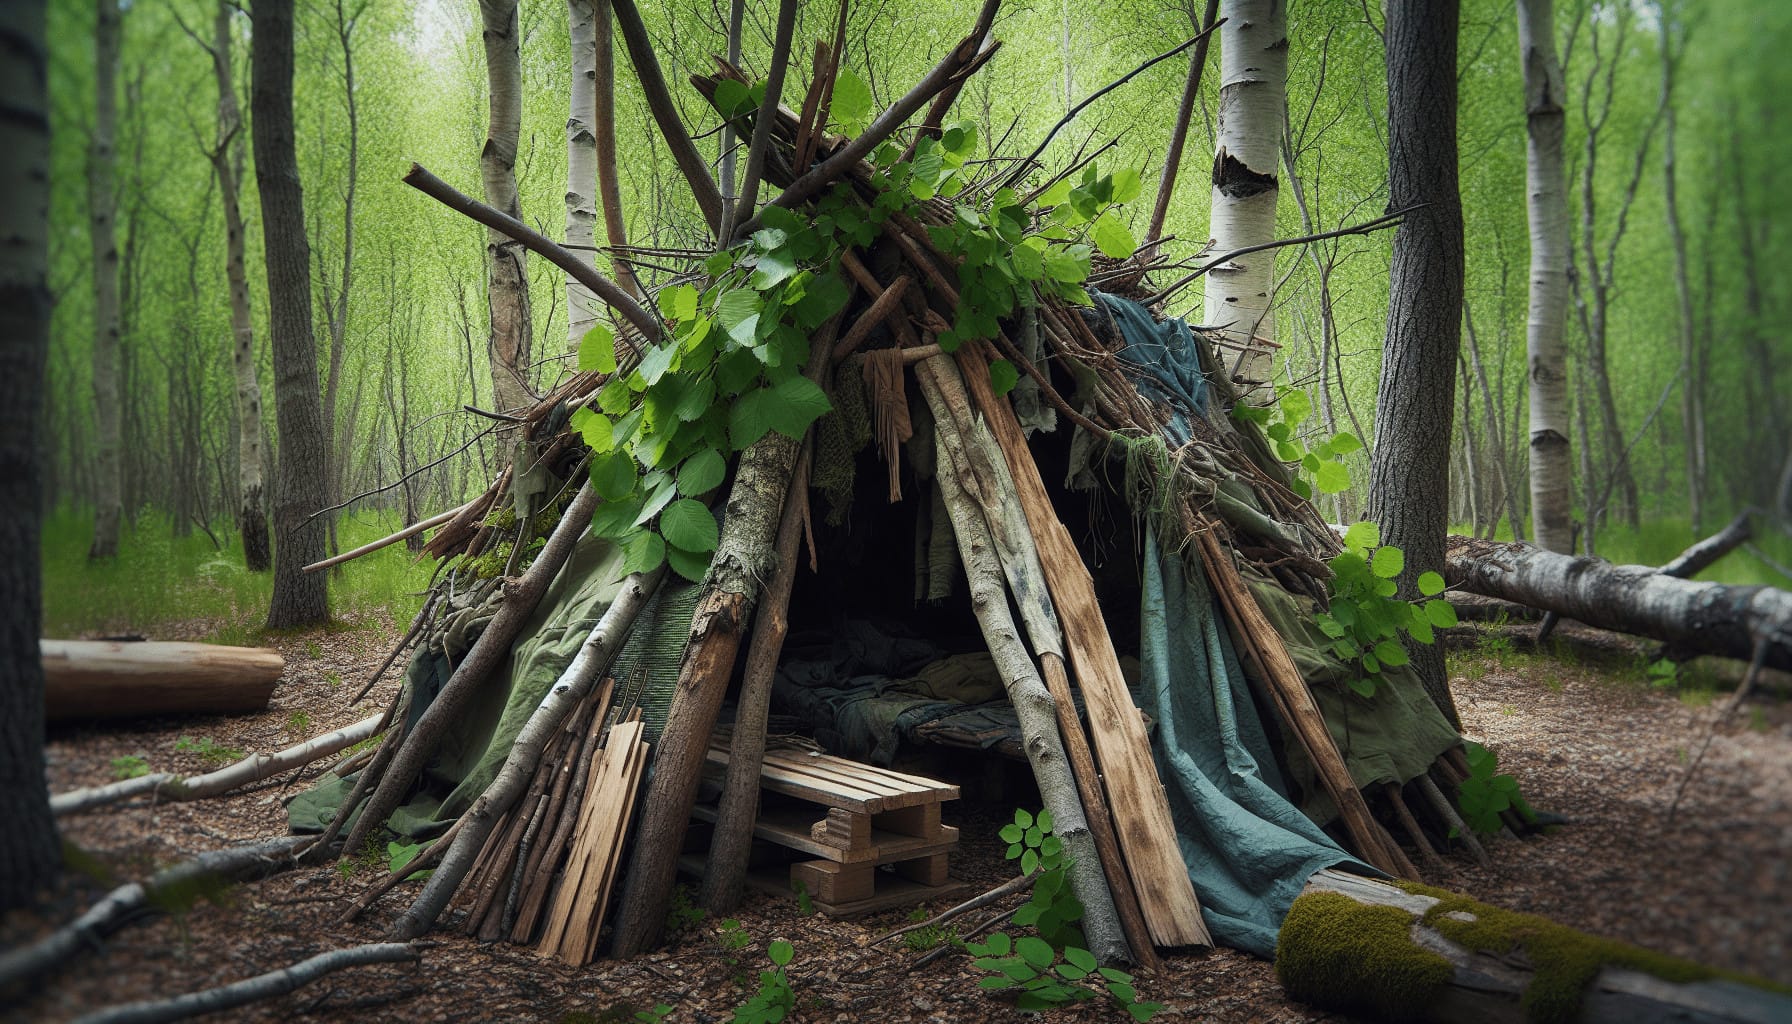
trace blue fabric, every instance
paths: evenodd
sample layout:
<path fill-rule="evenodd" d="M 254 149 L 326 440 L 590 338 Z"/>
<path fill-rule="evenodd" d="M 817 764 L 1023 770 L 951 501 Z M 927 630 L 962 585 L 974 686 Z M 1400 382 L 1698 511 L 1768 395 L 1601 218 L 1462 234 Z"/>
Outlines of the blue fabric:
<path fill-rule="evenodd" d="M 1199 355 L 1190 329 L 1180 317 L 1157 321 L 1145 307 L 1132 300 L 1097 292 L 1094 296 L 1116 324 L 1125 346 L 1117 353 L 1133 372 L 1128 374 L 1144 397 L 1169 406 L 1173 417 L 1167 429 L 1176 447 L 1191 439 L 1191 418 L 1205 413 L 1207 386 L 1199 364 Z"/>
<path fill-rule="evenodd" d="M 1273 956 L 1280 924 L 1311 874 L 1332 865 L 1374 876 L 1377 872 L 1344 852 L 1289 800 L 1246 680 L 1201 570 L 1161 551 L 1154 533 L 1147 531 L 1141 634 L 1142 708 L 1158 722 L 1152 752 L 1169 801 L 1183 859 L 1202 905 L 1205 920 L 1215 942 L 1265 957 Z"/>

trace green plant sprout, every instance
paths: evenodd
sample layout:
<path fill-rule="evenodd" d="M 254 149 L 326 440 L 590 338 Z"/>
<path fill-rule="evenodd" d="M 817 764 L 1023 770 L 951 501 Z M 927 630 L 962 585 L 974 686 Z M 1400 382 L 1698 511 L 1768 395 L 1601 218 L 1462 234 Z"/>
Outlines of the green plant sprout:
<path fill-rule="evenodd" d="M 1398 600 L 1395 579 L 1405 568 L 1403 551 L 1395 546 L 1381 544 L 1379 527 L 1370 521 L 1353 524 L 1343 536 L 1344 549 L 1327 563 L 1332 570 L 1330 610 L 1315 617 L 1319 627 L 1331 640 L 1330 653 L 1357 670 L 1348 685 L 1363 697 L 1372 697 L 1383 680 L 1383 669 L 1408 665 L 1409 657 L 1399 638 L 1402 631 L 1423 644 L 1435 642 L 1434 628 L 1455 626 L 1459 620 L 1451 603 L 1436 596 L 1445 590 L 1445 580 L 1436 572 L 1422 573 L 1416 584 L 1426 600 L 1410 602 Z"/>

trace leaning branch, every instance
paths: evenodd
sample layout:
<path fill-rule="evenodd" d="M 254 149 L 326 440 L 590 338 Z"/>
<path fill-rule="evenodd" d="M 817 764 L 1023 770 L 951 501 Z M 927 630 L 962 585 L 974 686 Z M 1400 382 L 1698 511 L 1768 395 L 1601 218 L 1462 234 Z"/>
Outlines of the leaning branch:
<path fill-rule="evenodd" d="M 414 163 L 402 181 L 453 210 L 508 236 L 557 266 L 617 310 L 650 340 L 659 341 L 663 333 L 662 324 L 627 292 L 567 249 L 531 228 L 523 222 L 460 192 L 418 164 Z"/>
<path fill-rule="evenodd" d="M 711 230 L 719 235 L 724 217 L 725 202 L 709 172 L 707 162 L 699 152 L 682 122 L 659 65 L 653 44 L 634 0 L 613 0 L 613 11 L 649 109 Z M 658 339 L 657 330 L 648 336 Z"/>
<path fill-rule="evenodd" d="M 147 1000 L 105 1009 L 79 1018 L 75 1024 L 162 1024 L 238 1007 L 289 993 L 333 972 L 352 967 L 384 963 L 415 962 L 421 957 L 418 947 L 408 943 L 373 943 L 324 953 L 284 968 L 223 986 L 163 1000 Z"/>
<path fill-rule="evenodd" d="M 302 572 L 314 572 L 330 568 L 362 556 L 446 523 L 468 507 L 469 503 L 420 521 L 382 538 L 330 558 L 304 566 Z"/>
<path fill-rule="evenodd" d="M 316 737 L 273 754 L 255 754 L 220 770 L 198 776 L 184 777 L 171 773 L 158 773 L 55 795 L 51 800 L 52 813 L 59 816 L 80 813 L 142 795 L 152 795 L 158 799 L 179 802 L 195 801 L 224 793 L 328 756 L 373 736 L 380 724 L 384 714 L 371 717 L 339 730 Z"/>
<path fill-rule="evenodd" d="M 791 45 L 798 0 L 781 0 L 777 19 L 773 48 L 763 96 L 758 107 L 739 199 L 726 214 L 721 234 L 725 243 L 732 234 L 734 227 L 746 219 L 756 205 L 759 187 L 781 101 Z"/>

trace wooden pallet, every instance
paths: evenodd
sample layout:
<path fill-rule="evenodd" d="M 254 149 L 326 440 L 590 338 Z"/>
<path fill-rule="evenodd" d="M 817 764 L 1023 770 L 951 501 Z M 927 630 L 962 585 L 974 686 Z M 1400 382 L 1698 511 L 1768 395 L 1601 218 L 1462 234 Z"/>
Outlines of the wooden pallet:
<path fill-rule="evenodd" d="M 949 891 L 948 860 L 958 841 L 958 830 L 941 822 L 940 811 L 943 801 L 959 798 L 958 786 L 822 754 L 787 750 L 766 752 L 761 770 L 762 802 L 753 833 L 757 839 L 811 857 L 789 864 L 788 887 L 802 886 L 820 911 L 834 917 L 848 917 L 935 898 Z M 706 758 L 713 771 L 725 770 L 730 760 L 724 740 L 712 745 Z M 692 812 L 700 821 L 713 822 L 717 815 L 715 807 L 699 805 Z"/>

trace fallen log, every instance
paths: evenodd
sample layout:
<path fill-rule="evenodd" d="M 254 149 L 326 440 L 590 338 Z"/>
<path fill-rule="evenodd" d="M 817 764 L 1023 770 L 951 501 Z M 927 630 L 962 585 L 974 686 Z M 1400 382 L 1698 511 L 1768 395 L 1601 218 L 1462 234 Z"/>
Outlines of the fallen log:
<path fill-rule="evenodd" d="M 254 713 L 264 710 L 285 668 L 280 653 L 267 648 L 243 648 L 184 642 L 121 641 L 76 641 L 40 640 L 45 679 L 45 715 L 50 723 L 84 719 L 112 719 L 171 713 L 204 714 Z"/>
<path fill-rule="evenodd" d="M 1499 909 L 1441 890 L 1402 887 L 1329 869 L 1314 874 L 1282 926 L 1276 957 L 1277 976 L 1292 999 L 1376 1020 L 1518 1024 L 1523 1021 L 1572 1021 L 1623 1024 L 1682 1021 L 1722 1024 L 1765 1024 L 1792 1019 L 1792 996 L 1756 981 L 1581 932 L 1542 918 Z"/>
<path fill-rule="evenodd" d="M 215 988 L 161 1000 L 145 1000 L 108 1008 L 79 1018 L 76 1024 L 162 1024 L 234 1008 L 289 993 L 333 972 L 351 967 L 383 963 L 414 962 L 420 958 L 419 947 L 408 943 L 374 943 L 322 953 L 290 966 Z"/>
<path fill-rule="evenodd" d="M 222 769 L 201 775 L 183 777 L 172 773 L 155 773 L 96 787 L 88 787 L 56 795 L 51 798 L 52 813 L 58 816 L 79 813 L 142 795 L 152 795 L 159 800 L 190 801 L 211 797 L 267 778 L 286 770 L 303 766 L 367 739 L 377 733 L 384 716 L 383 712 L 336 731 L 318 736 L 273 754 L 254 754 Z"/>
<path fill-rule="evenodd" d="M 1611 564 L 1595 557 L 1562 555 L 1519 542 L 1492 542 L 1452 536 L 1447 550 L 1445 578 L 1454 587 L 1555 612 L 1591 626 L 1652 637 L 1686 654 L 1715 654 L 1747 661 L 1753 657 L 1756 636 L 1766 640 L 1768 667 L 1792 670 L 1792 592 L 1762 586 L 1737 586 L 1679 579 L 1648 566 Z"/>

